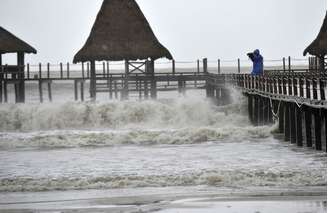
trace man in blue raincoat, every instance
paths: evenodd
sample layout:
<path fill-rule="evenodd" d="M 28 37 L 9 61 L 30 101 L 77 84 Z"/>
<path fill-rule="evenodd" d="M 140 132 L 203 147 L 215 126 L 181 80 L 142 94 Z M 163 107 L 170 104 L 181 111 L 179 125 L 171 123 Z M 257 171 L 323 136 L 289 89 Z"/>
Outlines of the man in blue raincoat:
<path fill-rule="evenodd" d="M 254 75 L 262 75 L 263 73 L 263 57 L 261 55 L 259 50 L 257 48 L 253 53 L 249 53 L 247 54 L 250 59 L 252 60 L 253 64 L 253 69 L 251 74 Z"/>

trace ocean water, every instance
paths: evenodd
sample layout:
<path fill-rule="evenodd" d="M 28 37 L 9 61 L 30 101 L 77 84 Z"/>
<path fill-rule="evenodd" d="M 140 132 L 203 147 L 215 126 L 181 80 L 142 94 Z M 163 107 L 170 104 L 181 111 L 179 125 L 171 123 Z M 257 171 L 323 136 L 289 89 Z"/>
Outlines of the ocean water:
<path fill-rule="evenodd" d="M 35 101 L 24 105 L 5 104 L 0 106 L 0 208 L 13 208 L 20 203 L 29 202 L 37 202 L 45 196 L 52 200 L 80 198 L 88 199 L 95 195 L 94 190 L 106 191 L 105 197 L 143 196 L 147 194 L 166 195 L 181 194 L 193 196 L 221 193 L 227 195 L 234 191 L 259 195 L 272 191 L 278 194 L 304 192 L 304 196 L 310 193 L 325 194 L 327 178 L 326 171 L 326 153 L 296 147 L 273 137 L 271 132 L 276 129 L 276 125 L 255 127 L 250 124 L 247 115 L 247 105 L 242 95 L 232 89 L 233 103 L 226 106 L 217 106 L 205 97 L 202 91 L 188 91 L 186 97 L 180 97 L 176 92 L 159 95 L 159 101 L 146 101 L 132 100 L 123 102 L 115 101 L 108 101 L 102 96 L 97 103 L 69 101 L 72 90 L 67 86 L 60 86 L 56 93 L 64 96 L 53 103 L 39 104 Z M 32 89 L 30 100 L 37 100 L 37 93 Z M 83 194 L 82 198 L 75 194 Z"/>

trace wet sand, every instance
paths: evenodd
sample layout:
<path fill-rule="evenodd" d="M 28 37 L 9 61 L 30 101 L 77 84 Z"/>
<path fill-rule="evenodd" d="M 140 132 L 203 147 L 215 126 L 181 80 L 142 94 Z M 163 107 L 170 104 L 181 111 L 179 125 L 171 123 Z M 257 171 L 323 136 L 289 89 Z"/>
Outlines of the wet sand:
<path fill-rule="evenodd" d="M 43 213 L 103 213 L 107 212 L 114 213 L 134 213 L 147 212 L 170 213 L 209 213 L 213 212 L 232 213 L 320 213 L 327 212 L 326 191 L 323 187 L 300 188 L 292 190 L 289 189 L 269 188 L 265 190 L 252 189 L 210 188 L 197 187 L 192 189 L 190 188 L 169 187 L 167 188 L 143 188 L 131 190 L 96 190 L 47 192 L 5 193 L 0 193 L 0 213 L 28 213 L 32 212 Z"/>

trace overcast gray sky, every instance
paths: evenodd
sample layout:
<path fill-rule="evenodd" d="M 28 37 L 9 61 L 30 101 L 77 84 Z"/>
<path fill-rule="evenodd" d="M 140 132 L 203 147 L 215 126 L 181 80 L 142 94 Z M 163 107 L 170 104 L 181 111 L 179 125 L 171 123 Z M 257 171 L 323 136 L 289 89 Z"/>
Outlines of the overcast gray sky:
<path fill-rule="evenodd" d="M 168 48 L 177 60 L 193 60 L 204 57 L 214 60 L 218 58 L 226 59 L 243 58 L 248 51 L 259 48 L 267 59 L 274 59 L 289 55 L 301 59 L 303 50 L 317 36 L 326 11 L 326 0 L 231 0 L 227 1 L 211 0 L 137 0 L 160 42 Z M 26 61 L 31 63 L 46 62 L 54 63 L 72 61 L 75 54 L 82 46 L 86 40 L 99 10 L 101 6 L 102 0 L 1 0 L 0 15 L 0 25 L 35 47 L 38 51 L 38 55 L 29 55 Z M 10 63 L 10 57 L 5 57 L 5 63 Z"/>

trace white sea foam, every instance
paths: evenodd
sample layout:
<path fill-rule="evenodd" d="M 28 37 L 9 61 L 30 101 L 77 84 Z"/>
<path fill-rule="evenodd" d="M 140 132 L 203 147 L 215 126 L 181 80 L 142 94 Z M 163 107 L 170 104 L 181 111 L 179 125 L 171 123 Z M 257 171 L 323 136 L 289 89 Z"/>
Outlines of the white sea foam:
<path fill-rule="evenodd" d="M 248 125 L 248 121 L 247 117 L 240 114 L 244 107 L 240 104 L 230 105 L 227 107 L 216 107 L 208 101 L 199 99 L 176 99 L 178 100 L 156 101 L 147 101 L 141 102 L 135 101 L 100 103 L 96 104 L 88 103 L 38 104 L 14 105 L 9 104 L 0 106 L 0 131 L 29 131 L 61 129 L 84 129 L 111 128 L 111 129 L 136 127 L 143 128 L 161 128 L 165 127 L 174 128 L 197 127 L 202 126 L 220 127 L 225 126 L 243 126 Z"/>
<path fill-rule="evenodd" d="M 131 144 L 140 145 L 175 144 L 184 144 L 205 143 L 211 141 L 240 141 L 250 138 L 261 138 L 268 137 L 273 127 L 255 127 L 251 126 L 245 113 L 243 104 L 233 104 L 221 107 L 215 106 L 209 100 L 195 99 L 179 99 L 175 100 L 155 101 L 136 102 L 138 101 L 101 103 L 96 104 L 88 103 L 73 103 L 34 105 L 4 105 L 0 109 L 0 147 L 4 149 L 22 147 L 36 147 L 47 148 L 93 146 L 107 146 Z"/>
<path fill-rule="evenodd" d="M 126 188 L 145 187 L 157 187 L 180 186 L 192 186 L 203 185 L 221 187 L 248 187 L 259 186 L 282 187 L 311 186 L 326 186 L 326 178 L 323 171 L 315 171 L 304 173 L 304 171 L 278 171 L 272 170 L 270 171 L 256 170 L 250 171 L 204 171 L 196 173 L 186 174 L 157 175 L 139 176 L 134 175 L 124 176 L 110 176 L 92 177 L 70 178 L 71 177 L 33 179 L 33 178 L 0 179 L 0 191 L 6 192 L 25 191 L 41 191 L 64 190 L 97 189 Z"/>

